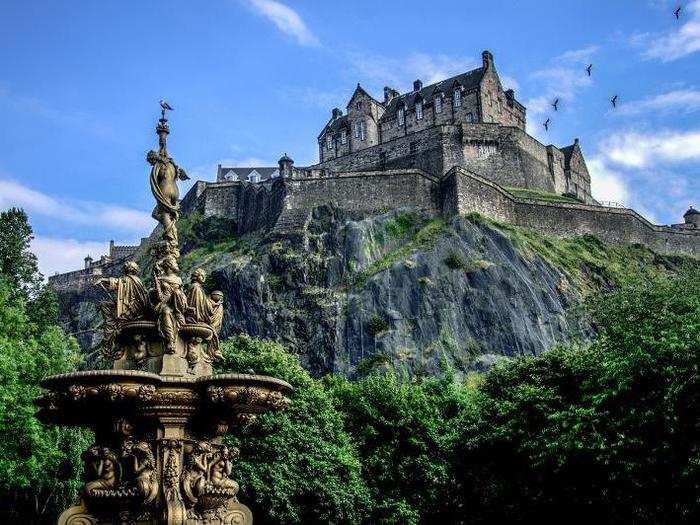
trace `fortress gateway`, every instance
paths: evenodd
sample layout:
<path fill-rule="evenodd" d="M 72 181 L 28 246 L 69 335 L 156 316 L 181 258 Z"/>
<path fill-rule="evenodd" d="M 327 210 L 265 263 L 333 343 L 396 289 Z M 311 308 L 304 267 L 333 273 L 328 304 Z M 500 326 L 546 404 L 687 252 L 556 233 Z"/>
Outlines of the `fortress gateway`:
<path fill-rule="evenodd" d="M 593 234 L 610 243 L 638 243 L 662 253 L 700 254 L 700 213 L 691 207 L 684 215 L 684 223 L 666 226 L 654 225 L 631 209 L 597 203 L 591 195 L 590 176 L 577 138 L 565 148 L 542 144 L 526 132 L 526 108 L 516 100 L 513 90 L 503 90 L 491 52 L 482 52 L 482 67 L 427 86 L 416 80 L 411 92 L 402 94 L 387 86 L 380 101 L 358 85 L 347 104 L 345 113 L 336 107 L 318 137 L 319 164 L 299 169 L 285 153 L 276 167 L 219 167 L 216 182 L 197 181 L 181 202 L 182 213 L 200 212 L 205 217 L 217 216 L 232 219 L 238 234 L 264 229 L 274 235 L 285 235 L 302 229 L 316 206 L 332 203 L 353 218 L 376 214 L 405 206 L 430 214 L 447 216 L 477 212 L 493 219 L 560 236 Z M 85 269 L 48 278 L 58 288 L 80 287 L 91 275 L 105 271 L 134 253 L 136 247 L 122 247 L 97 262 L 87 261 Z"/>

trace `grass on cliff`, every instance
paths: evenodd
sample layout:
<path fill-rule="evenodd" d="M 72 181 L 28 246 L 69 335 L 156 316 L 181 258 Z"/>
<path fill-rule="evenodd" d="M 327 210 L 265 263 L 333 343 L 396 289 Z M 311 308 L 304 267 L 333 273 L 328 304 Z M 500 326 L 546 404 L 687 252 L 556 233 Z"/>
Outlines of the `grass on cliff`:
<path fill-rule="evenodd" d="M 248 254 L 252 252 L 253 247 L 256 243 L 256 238 L 251 235 L 238 236 L 235 232 L 233 220 L 215 217 L 203 217 L 200 212 L 195 212 L 182 217 L 178 221 L 178 230 L 181 250 L 183 254 L 181 258 L 181 269 L 186 272 L 194 268 L 205 265 L 223 254 L 231 253 Z"/>
<path fill-rule="evenodd" d="M 505 189 L 515 197 L 530 200 L 537 200 L 549 202 L 566 203 L 579 204 L 582 202 L 576 199 L 576 198 L 538 190 L 528 189 L 513 187 L 506 187 Z"/>
<path fill-rule="evenodd" d="M 374 275 L 389 268 L 396 262 L 406 258 L 415 252 L 432 248 L 440 237 L 446 230 L 446 224 L 442 218 L 434 218 L 421 225 L 415 215 L 404 215 L 388 221 L 385 226 L 388 234 L 395 238 L 405 238 L 405 242 L 400 246 L 388 252 L 371 264 L 364 270 L 352 276 L 352 286 L 361 287 Z"/>
<path fill-rule="evenodd" d="M 661 255 L 639 244 L 613 245 L 604 242 L 594 235 L 585 235 L 566 238 L 559 238 L 542 234 L 536 231 L 492 220 L 474 213 L 468 215 L 467 219 L 475 223 L 483 223 L 495 228 L 507 236 L 518 250 L 525 255 L 538 255 L 566 274 L 582 293 L 586 294 L 616 284 L 620 284 L 639 275 L 654 275 L 677 272 L 684 266 L 697 263 L 697 259 L 688 256 L 676 255 Z"/>

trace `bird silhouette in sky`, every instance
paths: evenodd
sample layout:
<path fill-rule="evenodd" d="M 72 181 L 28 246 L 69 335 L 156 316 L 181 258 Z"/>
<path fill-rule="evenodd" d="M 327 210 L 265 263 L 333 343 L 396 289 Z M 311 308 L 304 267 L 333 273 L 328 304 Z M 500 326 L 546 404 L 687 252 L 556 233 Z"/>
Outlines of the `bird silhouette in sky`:
<path fill-rule="evenodd" d="M 551 104 L 555 111 L 558 111 L 559 98 L 555 98 L 555 99 L 552 104 Z"/>
<path fill-rule="evenodd" d="M 618 100 L 618 96 L 616 93 L 611 99 L 611 103 L 613 108 L 616 108 L 617 100 Z"/>
<path fill-rule="evenodd" d="M 586 68 L 587 73 L 589 77 L 591 76 L 591 72 L 593 65 L 594 64 L 588 64 L 588 66 Z"/>
<path fill-rule="evenodd" d="M 679 19 L 681 11 L 682 11 L 682 7 L 679 5 L 675 10 L 674 12 L 673 12 L 677 20 L 678 19 Z"/>
<path fill-rule="evenodd" d="M 545 122 L 543 123 L 543 127 L 544 127 L 547 132 L 549 127 L 550 122 L 550 118 L 547 118 Z"/>

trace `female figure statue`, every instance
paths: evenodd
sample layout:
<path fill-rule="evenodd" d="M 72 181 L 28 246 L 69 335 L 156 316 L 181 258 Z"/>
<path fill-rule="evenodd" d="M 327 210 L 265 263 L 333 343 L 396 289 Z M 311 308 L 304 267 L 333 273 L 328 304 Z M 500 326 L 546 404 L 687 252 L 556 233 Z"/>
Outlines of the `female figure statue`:
<path fill-rule="evenodd" d="M 158 330 L 165 343 L 164 347 L 166 353 L 173 354 L 176 350 L 176 342 L 178 330 L 185 322 L 185 313 L 187 309 L 187 299 L 182 289 L 182 280 L 178 275 L 179 269 L 176 259 L 169 255 L 157 263 L 157 271 L 155 276 L 156 302 L 154 308 L 157 318 L 157 324 Z"/>

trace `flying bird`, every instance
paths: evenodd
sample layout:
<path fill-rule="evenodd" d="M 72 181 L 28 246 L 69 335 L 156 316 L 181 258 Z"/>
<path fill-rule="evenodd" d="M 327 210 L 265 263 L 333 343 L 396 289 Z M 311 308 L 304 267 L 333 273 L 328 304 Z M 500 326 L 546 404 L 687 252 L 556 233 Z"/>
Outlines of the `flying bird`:
<path fill-rule="evenodd" d="M 676 19 L 679 19 L 680 14 L 682 10 L 682 7 L 680 6 L 678 6 L 673 13 L 675 14 Z"/>
<path fill-rule="evenodd" d="M 555 98 L 555 99 L 552 104 L 551 104 L 555 111 L 558 111 L 559 98 Z"/>
<path fill-rule="evenodd" d="M 618 99 L 618 95 L 614 95 L 611 99 L 611 103 L 614 109 L 615 107 L 616 109 L 616 104 Z"/>
<path fill-rule="evenodd" d="M 161 109 L 164 110 L 171 110 L 172 112 L 173 108 L 168 104 L 168 102 L 162 99 L 159 101 Z"/>
<path fill-rule="evenodd" d="M 547 132 L 549 127 L 550 122 L 550 118 L 546 118 L 548 119 L 543 123 L 543 127 L 544 127 Z"/>
<path fill-rule="evenodd" d="M 594 64 L 588 64 L 588 66 L 586 68 L 587 73 L 589 77 L 591 76 L 591 72 L 593 65 Z"/>

